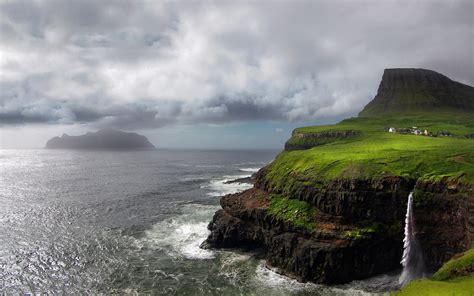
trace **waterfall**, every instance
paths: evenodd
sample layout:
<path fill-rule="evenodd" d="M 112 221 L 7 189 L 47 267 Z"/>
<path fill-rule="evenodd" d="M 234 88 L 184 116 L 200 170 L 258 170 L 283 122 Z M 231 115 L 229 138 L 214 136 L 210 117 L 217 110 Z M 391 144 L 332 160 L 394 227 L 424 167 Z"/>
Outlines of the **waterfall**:
<path fill-rule="evenodd" d="M 403 268 L 402 274 L 400 276 L 399 280 L 399 284 L 403 286 L 415 279 L 419 278 L 423 276 L 423 268 L 424 270 L 423 258 L 419 244 L 416 238 L 414 233 L 413 216 L 413 192 L 411 192 L 408 198 L 407 209 L 405 223 L 405 235 L 403 240 L 404 246 L 403 245 L 404 250 L 401 261 Z"/>

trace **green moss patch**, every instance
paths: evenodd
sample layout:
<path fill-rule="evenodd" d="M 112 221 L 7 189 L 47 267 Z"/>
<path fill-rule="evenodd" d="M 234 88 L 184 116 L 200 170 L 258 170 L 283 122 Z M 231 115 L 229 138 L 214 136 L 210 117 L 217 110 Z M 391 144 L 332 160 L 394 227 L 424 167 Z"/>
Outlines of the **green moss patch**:
<path fill-rule="evenodd" d="M 345 232 L 345 236 L 348 238 L 355 240 L 359 240 L 372 237 L 373 235 L 383 233 L 381 232 L 387 233 L 386 229 L 387 231 L 388 226 L 383 225 L 382 223 L 366 221 L 361 221 L 363 222 L 359 223 L 360 228 L 357 228 L 353 230 L 347 231 Z"/>
<path fill-rule="evenodd" d="M 359 228 L 361 229 L 357 229 L 345 232 L 345 236 L 353 240 L 359 240 L 370 237 L 375 231 L 374 229 L 368 228 Z"/>
<path fill-rule="evenodd" d="M 306 202 L 288 198 L 277 194 L 272 194 L 270 197 L 269 212 L 273 215 L 285 221 L 289 222 L 298 227 L 304 228 L 308 230 L 314 230 L 315 226 L 315 216 L 317 212 L 317 209 L 308 203 Z"/>

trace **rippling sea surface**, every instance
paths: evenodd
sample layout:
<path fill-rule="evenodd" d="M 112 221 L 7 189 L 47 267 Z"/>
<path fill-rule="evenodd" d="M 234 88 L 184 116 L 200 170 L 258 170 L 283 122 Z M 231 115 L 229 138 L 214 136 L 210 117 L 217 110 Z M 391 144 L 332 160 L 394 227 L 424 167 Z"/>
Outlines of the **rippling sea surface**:
<path fill-rule="evenodd" d="M 225 181 L 249 175 L 272 160 L 278 151 L 221 151 L 163 150 L 144 152 L 100 152 L 33 150 L 0 150 L 0 294 L 36 293 L 99 294 L 119 293 L 124 294 L 197 295 L 368 295 L 389 289 L 396 280 L 396 274 L 383 275 L 370 279 L 333 287 L 298 282 L 279 275 L 265 268 L 261 254 L 241 251 L 203 250 L 198 247 L 208 234 L 207 225 L 219 206 L 219 196 L 250 188 L 249 184 L 224 184 Z"/>

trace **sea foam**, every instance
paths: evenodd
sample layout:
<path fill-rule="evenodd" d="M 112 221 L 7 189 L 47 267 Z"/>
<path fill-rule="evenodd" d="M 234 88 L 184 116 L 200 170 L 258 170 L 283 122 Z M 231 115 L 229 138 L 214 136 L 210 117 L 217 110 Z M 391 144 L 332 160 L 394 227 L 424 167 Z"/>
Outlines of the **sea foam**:
<path fill-rule="evenodd" d="M 150 230 L 146 231 L 145 236 L 140 242 L 148 247 L 162 250 L 170 256 L 177 258 L 198 259 L 209 259 L 214 257 L 214 252 L 210 250 L 204 250 L 199 247 L 202 242 L 206 239 L 209 234 L 207 227 L 211 216 L 218 208 L 217 206 L 210 206 L 195 204 L 183 205 L 183 213 L 172 218 L 166 219 L 154 225 Z"/>

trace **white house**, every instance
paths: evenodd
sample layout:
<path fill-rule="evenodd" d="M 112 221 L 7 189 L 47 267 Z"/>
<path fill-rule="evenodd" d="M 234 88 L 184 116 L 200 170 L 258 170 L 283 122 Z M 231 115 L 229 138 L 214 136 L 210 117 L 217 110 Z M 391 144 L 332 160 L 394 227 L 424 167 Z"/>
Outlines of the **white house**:
<path fill-rule="evenodd" d="M 420 135 L 423 133 L 421 131 L 417 129 L 418 130 L 414 130 L 413 133 L 416 135 Z"/>
<path fill-rule="evenodd" d="M 395 133 L 396 131 L 397 130 L 393 127 L 390 127 L 388 131 L 391 133 Z"/>

